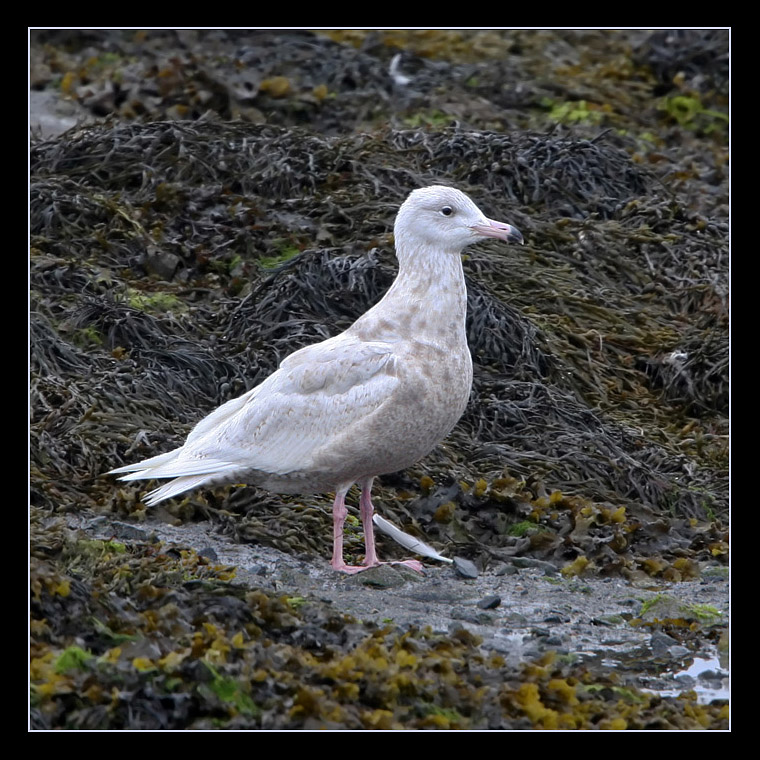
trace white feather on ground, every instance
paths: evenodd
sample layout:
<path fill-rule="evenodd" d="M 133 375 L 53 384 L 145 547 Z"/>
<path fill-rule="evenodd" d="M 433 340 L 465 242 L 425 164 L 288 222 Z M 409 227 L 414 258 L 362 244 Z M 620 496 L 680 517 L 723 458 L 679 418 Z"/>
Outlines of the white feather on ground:
<path fill-rule="evenodd" d="M 414 554 L 437 560 L 446 563 L 453 563 L 452 559 L 445 557 L 439 553 L 433 548 L 419 539 L 404 532 L 381 516 L 376 513 L 373 516 L 373 521 L 377 528 Z"/>

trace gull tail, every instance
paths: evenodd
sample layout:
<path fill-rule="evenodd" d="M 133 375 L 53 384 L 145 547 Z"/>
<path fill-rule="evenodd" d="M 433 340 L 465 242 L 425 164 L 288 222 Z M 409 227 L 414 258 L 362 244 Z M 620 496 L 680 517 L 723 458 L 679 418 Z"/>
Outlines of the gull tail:
<path fill-rule="evenodd" d="M 148 506 L 152 506 L 162 501 L 198 487 L 215 483 L 225 480 L 238 468 L 234 463 L 207 459 L 181 459 L 182 447 L 146 460 L 111 470 L 108 474 L 122 475 L 118 480 L 127 481 L 161 478 L 174 478 L 169 482 L 151 491 L 145 496 L 144 503 Z"/>
<path fill-rule="evenodd" d="M 106 473 L 110 475 L 126 473 L 138 473 L 132 476 L 120 478 L 120 480 L 131 480 L 154 477 L 151 475 L 143 475 L 139 473 L 147 472 L 152 469 L 161 465 L 174 461 L 177 457 L 180 448 L 175 450 L 135 463 L 124 466 L 112 470 Z"/>
<path fill-rule="evenodd" d="M 204 475 L 199 475 L 195 476 L 187 476 L 175 478 L 162 486 L 147 493 L 144 499 L 146 506 L 150 507 L 162 501 L 198 487 L 209 482 L 213 482 L 215 478 Z"/>

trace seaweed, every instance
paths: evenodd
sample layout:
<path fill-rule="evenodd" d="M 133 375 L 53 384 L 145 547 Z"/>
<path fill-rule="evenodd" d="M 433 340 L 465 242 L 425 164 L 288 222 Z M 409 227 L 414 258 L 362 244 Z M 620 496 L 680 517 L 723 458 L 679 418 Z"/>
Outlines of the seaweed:
<path fill-rule="evenodd" d="M 277 128 L 203 122 L 87 128 L 64 142 L 38 143 L 33 150 L 33 176 L 45 177 L 44 192 L 33 185 L 34 293 L 62 294 L 57 306 L 40 306 L 57 324 L 60 343 L 34 344 L 33 362 L 62 369 L 60 356 L 82 352 L 73 336 L 89 344 L 79 364 L 106 358 L 143 375 L 139 392 L 109 388 L 106 405 L 143 398 L 160 407 L 160 419 L 141 419 L 142 430 L 165 430 L 182 407 L 184 423 L 260 381 L 293 349 L 343 330 L 383 294 L 394 274 L 388 231 L 394 208 L 417 170 L 416 185 L 449 175 L 471 192 L 479 178 L 478 163 L 502 166 L 477 185 L 489 208 L 509 200 L 517 222 L 548 242 L 505 257 L 488 248 L 468 256 L 469 336 L 476 367 L 473 402 L 453 439 L 471 464 L 465 478 L 496 477 L 504 467 L 522 477 L 551 475 L 552 486 L 602 500 L 624 499 L 659 509 L 676 502 L 681 513 L 704 517 L 705 494 L 717 487 L 709 512 L 722 512 L 724 486 L 693 466 L 688 455 L 676 454 L 677 437 L 648 439 L 643 431 L 660 422 L 631 400 L 661 397 L 672 403 L 673 425 L 683 427 L 683 415 L 698 413 L 706 420 L 726 409 L 726 308 L 719 286 L 723 226 L 701 225 L 665 191 L 654 201 L 659 186 L 616 147 L 557 134 L 490 135 L 457 130 L 432 134 L 419 131 L 392 132 L 386 137 L 323 138 Z M 110 220 L 122 226 L 126 209 L 141 209 L 138 234 L 122 237 L 109 231 L 107 246 L 97 245 L 103 205 L 88 206 L 78 200 L 114 193 Z M 720 352 L 668 378 L 663 357 L 692 345 L 679 334 L 674 317 L 701 332 L 700 351 Z M 289 239 L 307 240 L 315 233 L 331 245 L 302 251 L 271 270 L 255 266 Z M 591 218 L 556 220 L 557 210 L 573 195 L 595 211 Z M 161 241 L 173 239 L 178 262 L 168 275 L 156 273 L 155 257 L 167 256 Z M 288 168 L 273 185 L 265 156 Z M 70 226 L 72 243 L 63 257 L 58 242 Z M 703 316 L 707 296 L 713 299 L 713 315 Z M 172 308 L 146 308 L 159 300 Z M 183 188 L 167 196 L 166 184 Z"/>
<path fill-rule="evenodd" d="M 415 186 L 444 182 L 463 188 L 489 215 L 513 222 L 527 238 L 519 250 L 483 243 L 463 257 L 468 287 L 468 336 L 476 368 L 471 403 L 453 434 L 421 463 L 378 482 L 383 510 L 391 519 L 483 567 L 504 560 L 576 578 L 593 575 L 679 582 L 728 560 L 729 268 L 726 30 L 672 32 L 567 30 L 289 30 L 35 30 L 30 37 L 33 92 L 56 91 L 84 120 L 61 137 L 33 137 L 30 152 L 30 490 L 32 530 L 32 725 L 36 728 L 725 728 L 728 707 L 643 695 L 582 665 L 547 659 L 513 666 L 482 650 L 463 629 L 448 636 L 365 626 L 313 602 L 299 605 L 232 583 L 233 572 L 195 554 L 135 540 L 93 542 L 66 529 L 65 515 L 145 520 L 140 487 L 118 485 L 102 474 L 123 462 L 169 450 L 212 408 L 256 385 L 296 348 L 340 332 L 380 297 L 394 277 L 392 222 L 399 204 Z M 235 487 L 195 492 L 160 509 L 162 519 L 180 522 L 204 518 L 226 533 L 307 557 L 324 556 L 330 539 L 329 495 L 304 500 Z M 362 541 L 348 521 L 347 549 L 356 552 Z"/>

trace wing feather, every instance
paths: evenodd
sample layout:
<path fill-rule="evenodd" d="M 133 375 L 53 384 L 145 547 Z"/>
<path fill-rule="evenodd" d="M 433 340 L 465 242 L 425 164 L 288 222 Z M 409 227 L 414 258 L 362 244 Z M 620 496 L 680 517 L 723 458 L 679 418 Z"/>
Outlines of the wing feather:
<path fill-rule="evenodd" d="M 389 399 L 398 383 L 394 363 L 393 344 L 379 341 L 367 342 L 343 334 L 325 342 L 304 348 L 287 357 L 276 372 L 251 391 L 222 405 L 196 425 L 181 448 L 113 471 L 126 474 L 121 479 L 173 478 L 178 479 L 150 493 L 152 503 L 213 480 L 232 480 L 236 475 L 255 470 L 274 475 L 308 471 L 315 452 L 329 445 L 330 436 L 344 435 Z"/>

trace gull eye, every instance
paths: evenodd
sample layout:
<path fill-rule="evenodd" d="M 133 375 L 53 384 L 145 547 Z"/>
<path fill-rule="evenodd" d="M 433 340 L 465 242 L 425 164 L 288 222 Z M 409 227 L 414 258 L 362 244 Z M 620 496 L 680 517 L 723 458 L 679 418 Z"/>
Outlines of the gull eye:
<path fill-rule="evenodd" d="M 441 208 L 440 213 L 444 216 L 448 217 L 453 215 L 454 211 L 455 210 L 451 207 L 449 206 L 445 206 Z"/>

